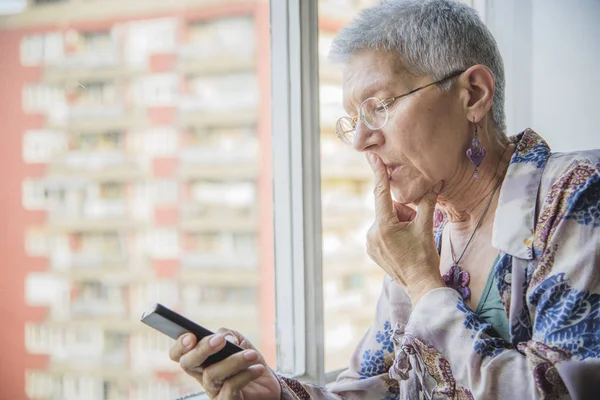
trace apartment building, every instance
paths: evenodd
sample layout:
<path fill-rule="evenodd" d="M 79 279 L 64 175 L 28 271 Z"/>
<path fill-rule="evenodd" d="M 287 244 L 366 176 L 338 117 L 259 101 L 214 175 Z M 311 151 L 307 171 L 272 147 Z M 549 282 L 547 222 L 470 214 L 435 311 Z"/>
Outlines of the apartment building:
<path fill-rule="evenodd" d="M 244 332 L 275 366 L 275 320 L 270 143 L 269 6 L 267 0 L 182 0 L 177 2 L 97 0 L 31 0 L 23 13 L 0 17 L 0 41 L 7 57 L 2 98 L 11 111 L 4 127 L 12 134 L 5 144 L 15 156 L 4 161 L 3 180 L 15 193 L 6 202 L 17 237 L 5 263 L 14 267 L 2 275 L 15 286 L 8 294 L 14 319 L 7 334 L 18 338 L 2 349 L 9 359 L 19 360 L 1 383 L 11 398 L 111 400 L 172 398 L 198 386 L 166 357 L 172 341 L 139 323 L 141 313 L 157 300 L 212 329 L 225 325 Z M 334 34 L 352 15 L 372 1 L 320 0 L 320 29 L 324 290 L 326 369 L 331 370 L 345 366 L 351 350 L 370 324 L 383 273 L 367 260 L 363 238 L 372 220 L 371 175 L 363 157 L 345 149 L 334 133 L 335 120 L 342 114 L 340 70 L 325 59 Z"/>

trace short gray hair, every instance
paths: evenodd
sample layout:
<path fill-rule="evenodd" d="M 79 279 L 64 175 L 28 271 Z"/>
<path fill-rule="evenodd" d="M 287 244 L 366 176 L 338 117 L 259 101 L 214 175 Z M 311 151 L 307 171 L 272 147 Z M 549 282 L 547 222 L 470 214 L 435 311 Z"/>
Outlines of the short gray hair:
<path fill-rule="evenodd" d="M 474 65 L 479 64 L 485 65 L 492 71 L 495 81 L 495 89 L 492 105 L 492 118 L 500 132 L 505 133 L 506 127 L 504 106 L 505 92 L 505 82 L 503 62 L 497 44 L 491 33 L 479 17 L 474 9 L 466 5 L 450 0 L 383 0 L 380 4 L 362 11 L 356 19 L 340 32 L 334 40 L 330 54 L 332 60 L 338 62 L 347 62 L 352 55 L 363 50 L 373 50 L 394 51 L 399 54 L 407 71 L 415 75 L 428 76 L 437 81 L 455 72 L 465 70 Z M 448 90 L 452 82 L 440 86 L 444 90 Z"/>

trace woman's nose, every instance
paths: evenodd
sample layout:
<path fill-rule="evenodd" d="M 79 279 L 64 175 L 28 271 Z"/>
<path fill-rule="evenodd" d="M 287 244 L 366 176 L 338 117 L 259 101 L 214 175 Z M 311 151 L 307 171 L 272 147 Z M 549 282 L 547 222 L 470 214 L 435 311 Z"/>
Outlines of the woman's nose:
<path fill-rule="evenodd" d="M 359 119 L 356 126 L 355 133 L 352 145 L 355 150 L 359 152 L 364 152 L 369 150 L 373 146 L 378 145 L 383 143 L 383 136 L 381 130 L 372 130 L 367 126 Z"/>

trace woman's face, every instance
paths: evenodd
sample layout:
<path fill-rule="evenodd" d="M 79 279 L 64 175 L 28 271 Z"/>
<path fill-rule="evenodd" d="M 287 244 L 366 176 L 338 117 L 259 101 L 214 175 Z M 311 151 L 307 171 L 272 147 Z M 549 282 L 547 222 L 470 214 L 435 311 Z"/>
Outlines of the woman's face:
<path fill-rule="evenodd" d="M 378 130 L 370 130 L 359 118 L 353 145 L 357 151 L 376 153 L 387 166 L 393 197 L 399 202 L 405 204 L 415 203 L 437 183 L 453 176 L 465 159 L 464 149 L 469 138 L 469 124 L 464 111 L 463 102 L 459 98 L 459 91 L 454 84 L 452 90 L 441 92 L 435 85 L 395 101 L 389 108 L 389 118 L 384 127 Z M 400 58 L 392 53 L 379 51 L 364 51 L 353 56 L 344 69 L 343 93 L 345 111 L 351 116 L 357 115 L 360 104 L 368 97 L 376 97 L 383 99 L 397 96 L 434 81 L 428 77 L 417 77 L 408 73 L 403 67 Z"/>

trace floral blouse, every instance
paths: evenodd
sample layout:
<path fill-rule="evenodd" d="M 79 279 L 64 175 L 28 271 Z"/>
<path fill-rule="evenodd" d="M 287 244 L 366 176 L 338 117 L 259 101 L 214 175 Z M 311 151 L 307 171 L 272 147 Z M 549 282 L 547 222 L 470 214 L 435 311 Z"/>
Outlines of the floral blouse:
<path fill-rule="evenodd" d="M 490 325 L 466 306 L 458 292 L 447 287 L 430 291 L 413 307 L 409 298 L 402 288 L 388 277 L 384 279 L 382 292 L 376 308 L 374 323 L 354 351 L 348 369 L 340 374 L 335 384 L 325 389 L 280 376 L 283 391 L 282 399 L 534 399 L 585 399 L 600 398 L 600 260 L 600 150 L 553 154 L 544 140 L 530 129 L 511 139 L 517 146 L 502 186 L 494 223 L 492 244 L 503 255 L 494 268 L 495 280 L 510 326 L 510 341 L 489 335 Z"/>

